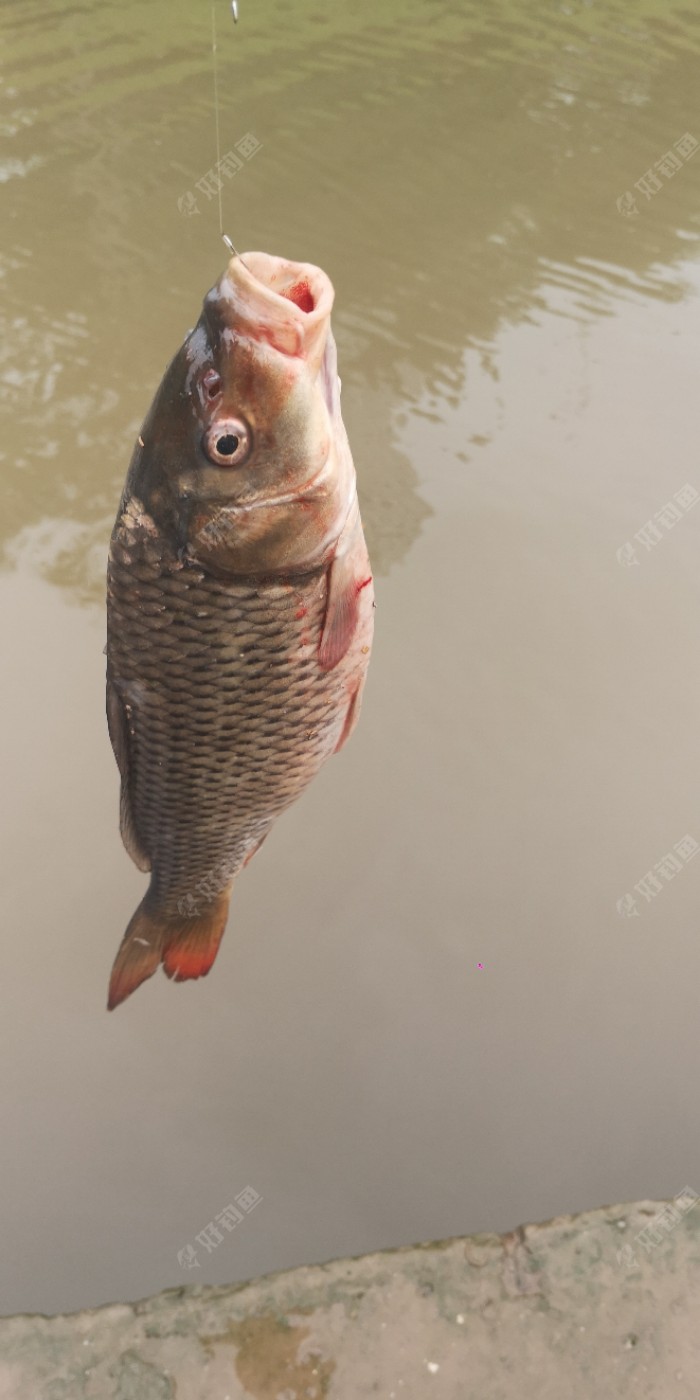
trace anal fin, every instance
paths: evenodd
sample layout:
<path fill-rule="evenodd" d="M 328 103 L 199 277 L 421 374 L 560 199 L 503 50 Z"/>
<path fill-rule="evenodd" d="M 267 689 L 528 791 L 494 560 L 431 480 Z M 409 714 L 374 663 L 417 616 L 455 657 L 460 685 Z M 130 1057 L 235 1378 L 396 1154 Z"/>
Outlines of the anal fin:
<path fill-rule="evenodd" d="M 356 728 L 360 716 L 362 692 L 364 685 L 364 677 L 354 690 L 351 696 L 340 736 L 335 746 L 334 753 L 338 753 L 344 746 Z"/>

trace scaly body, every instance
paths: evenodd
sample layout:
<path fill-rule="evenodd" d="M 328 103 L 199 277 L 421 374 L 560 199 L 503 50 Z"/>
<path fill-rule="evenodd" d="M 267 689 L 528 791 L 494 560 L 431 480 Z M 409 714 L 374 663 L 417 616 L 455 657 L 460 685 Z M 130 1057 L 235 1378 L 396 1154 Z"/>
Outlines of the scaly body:
<path fill-rule="evenodd" d="M 285 581 L 221 581 L 180 563 L 160 541 L 127 521 L 116 528 L 109 561 L 110 671 L 116 677 L 129 733 L 132 809 L 137 815 L 136 842 L 147 855 L 152 869 L 150 903 L 171 918 L 202 902 L 197 891 L 227 884 L 257 848 L 277 816 L 298 797 L 342 739 L 371 635 L 371 617 L 367 606 L 351 647 L 335 668 L 322 671 L 317 659 L 326 606 L 327 570 Z"/>

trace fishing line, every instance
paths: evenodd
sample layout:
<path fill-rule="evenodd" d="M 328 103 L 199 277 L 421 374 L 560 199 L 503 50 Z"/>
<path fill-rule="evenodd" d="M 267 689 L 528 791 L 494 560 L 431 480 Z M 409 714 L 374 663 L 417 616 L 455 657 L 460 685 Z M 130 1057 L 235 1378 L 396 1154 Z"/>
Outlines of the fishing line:
<path fill-rule="evenodd" d="M 212 3 L 211 17 L 212 21 L 212 48 L 215 120 L 216 155 L 217 161 L 216 165 L 218 189 L 219 223 L 219 233 L 223 239 L 222 183 L 219 177 L 220 157 L 220 128 L 218 82 L 218 70 L 215 3 Z"/>
<path fill-rule="evenodd" d="M 219 231 L 220 236 L 230 251 L 240 259 L 240 255 L 223 228 L 222 182 L 220 176 L 220 111 L 218 85 L 218 65 L 215 0 L 212 0 L 212 53 L 214 97 L 216 151 L 216 175 L 218 187 Z M 234 22 L 238 21 L 238 13 L 236 0 L 232 0 L 231 10 Z"/>

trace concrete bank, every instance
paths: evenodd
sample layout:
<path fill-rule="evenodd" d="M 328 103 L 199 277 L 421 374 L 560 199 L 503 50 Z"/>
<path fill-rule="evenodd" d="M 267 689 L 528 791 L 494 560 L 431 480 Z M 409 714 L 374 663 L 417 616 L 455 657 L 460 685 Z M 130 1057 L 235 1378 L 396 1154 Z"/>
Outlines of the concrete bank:
<path fill-rule="evenodd" d="M 700 1206 L 690 1195 L 671 1207 L 645 1202 L 556 1219 L 502 1236 L 480 1235 L 292 1270 L 231 1288 L 178 1288 L 138 1303 L 49 1318 L 22 1316 L 0 1320 L 0 1400 L 285 1400 L 426 1400 L 664 1400 L 700 1397 Z"/>

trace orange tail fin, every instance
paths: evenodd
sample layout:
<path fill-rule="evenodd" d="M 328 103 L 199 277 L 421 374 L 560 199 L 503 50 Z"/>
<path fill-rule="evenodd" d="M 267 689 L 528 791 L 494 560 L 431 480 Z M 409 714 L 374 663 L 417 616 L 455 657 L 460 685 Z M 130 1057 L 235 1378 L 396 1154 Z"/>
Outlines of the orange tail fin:
<path fill-rule="evenodd" d="M 136 910 L 128 926 L 113 967 L 109 986 L 108 1009 L 112 1010 L 131 995 L 142 983 L 154 974 L 161 962 L 168 977 L 178 981 L 198 978 L 207 974 L 214 963 L 227 921 L 231 889 L 229 885 L 201 913 L 183 914 L 172 919 L 148 908 L 148 893 Z"/>

